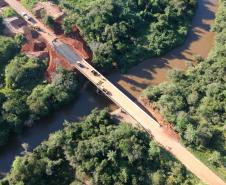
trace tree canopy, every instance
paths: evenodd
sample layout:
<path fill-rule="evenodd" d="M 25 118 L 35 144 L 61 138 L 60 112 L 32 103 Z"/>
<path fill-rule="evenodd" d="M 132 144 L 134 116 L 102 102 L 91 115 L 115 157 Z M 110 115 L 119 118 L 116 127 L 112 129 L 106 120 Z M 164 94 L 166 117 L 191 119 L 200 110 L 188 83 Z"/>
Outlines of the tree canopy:
<path fill-rule="evenodd" d="M 2 69 L 4 65 L 11 59 L 15 56 L 15 54 L 19 52 L 20 46 L 17 44 L 15 39 L 13 38 L 2 36 L 0 34 L 0 46 L 1 44 L 0 51 L 0 66 Z"/>
<path fill-rule="evenodd" d="M 11 185 L 21 184 L 32 185 L 44 185 L 48 184 L 53 185 L 66 185 L 70 184 L 77 185 L 89 182 L 94 185 L 109 185 L 122 184 L 120 185 L 159 184 L 177 185 L 186 184 L 197 184 L 198 180 L 192 175 L 177 161 L 165 151 L 156 145 L 154 141 L 150 140 L 146 133 L 133 128 L 124 123 L 116 124 L 108 114 L 106 110 L 99 111 L 94 109 L 91 114 L 83 121 L 76 123 L 65 122 L 65 128 L 62 130 L 50 135 L 48 140 L 42 143 L 32 152 L 27 152 L 23 157 L 17 157 L 13 163 L 11 171 L 0 183 L 2 185 L 10 184 Z"/>
<path fill-rule="evenodd" d="M 5 72 L 3 73 L 4 79 L 3 85 L 0 89 L 0 129 L 0 146 L 6 144 L 8 138 L 10 133 L 18 133 L 22 132 L 24 127 L 28 125 L 32 125 L 35 121 L 57 109 L 64 104 L 69 103 L 72 98 L 76 96 L 78 84 L 77 78 L 74 72 L 67 71 L 59 67 L 54 75 L 53 73 L 52 83 L 49 83 L 44 80 L 44 75 L 47 65 L 46 60 L 41 60 L 34 58 L 29 58 L 21 54 L 13 58 L 5 67 Z"/>
<path fill-rule="evenodd" d="M 17 56 L 6 66 L 5 73 L 5 80 L 6 86 L 7 88 L 16 89 L 20 89 L 27 88 L 31 87 L 36 84 L 41 80 L 42 80 L 46 66 L 44 62 L 34 58 L 28 58 L 25 56 Z"/>
<path fill-rule="evenodd" d="M 200 59 L 198 64 L 194 67 L 191 68 L 184 73 L 176 71 L 171 72 L 169 77 L 171 81 L 158 86 L 150 87 L 144 93 L 147 98 L 157 107 L 167 120 L 173 124 L 185 143 L 194 149 L 203 151 L 205 156 L 212 161 L 212 158 L 216 159 L 216 156 L 220 156 L 218 162 L 211 163 L 220 168 L 219 169 L 222 176 L 226 177 L 225 157 L 226 153 L 226 135 L 225 131 L 226 109 L 226 80 L 225 76 L 226 66 L 226 44 L 225 40 L 226 36 L 226 8 L 225 1 L 221 1 L 220 7 L 216 17 L 216 22 L 212 29 L 216 32 L 216 45 L 207 60 Z"/>
<path fill-rule="evenodd" d="M 4 28 L 3 22 L 3 18 L 4 17 L 0 16 L 0 33 L 1 35 Z"/>
<path fill-rule="evenodd" d="M 183 0 L 179 1 L 175 0 L 150 1 L 138 0 L 129 0 L 125 1 L 119 0 L 99 0 L 89 1 L 83 0 L 79 1 L 69 0 L 64 1 L 59 1 L 60 6 L 69 14 L 64 21 L 63 27 L 66 33 L 71 33 L 71 26 L 73 23 L 78 26 L 81 33 L 89 44 L 94 53 L 93 61 L 97 67 L 107 70 L 111 69 L 114 63 L 124 71 L 130 66 L 147 57 L 160 55 L 168 51 L 178 45 L 183 43 L 184 39 L 187 34 L 188 27 L 196 6 L 196 0 Z"/>
<path fill-rule="evenodd" d="M 81 34 L 93 52 L 93 62 L 96 67 L 105 71 L 109 71 L 113 68 L 119 68 L 122 72 L 126 72 L 129 67 L 147 58 L 161 55 L 183 43 L 187 34 L 188 28 L 195 11 L 197 0 L 141 0 L 65 0 L 63 1 L 53 0 L 53 2 L 60 6 L 66 14 L 63 20 L 62 27 L 66 34 L 71 34 L 75 24 L 78 27 Z M 31 10 L 38 1 L 36 0 L 21 0 L 22 4 Z M 44 18 L 44 22 L 54 29 L 54 21 L 48 16 Z"/>

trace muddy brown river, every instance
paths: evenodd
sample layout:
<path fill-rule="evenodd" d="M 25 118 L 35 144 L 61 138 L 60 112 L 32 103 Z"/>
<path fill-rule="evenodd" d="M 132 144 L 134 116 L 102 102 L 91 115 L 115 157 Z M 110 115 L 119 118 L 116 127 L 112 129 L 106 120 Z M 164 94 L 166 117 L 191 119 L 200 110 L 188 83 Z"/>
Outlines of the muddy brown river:
<path fill-rule="evenodd" d="M 214 43 L 214 35 L 210 30 L 211 24 L 213 23 L 217 6 L 217 0 L 199 0 L 199 4 L 196 15 L 193 20 L 189 33 L 184 45 L 173 50 L 164 56 L 163 57 L 155 58 L 145 61 L 134 67 L 129 70 L 127 75 L 123 75 L 119 73 L 115 73 L 107 77 L 129 96 L 132 98 L 138 97 L 143 90 L 149 85 L 155 85 L 167 80 L 167 74 L 169 70 L 174 69 L 185 70 L 189 63 L 193 62 L 194 55 L 200 55 L 206 58 Z M 0 172 L 8 172 L 15 157 L 22 152 L 21 143 L 28 143 L 31 150 L 44 140 L 48 138 L 49 134 L 62 128 L 63 128 L 63 120 L 73 121 L 77 121 L 89 114 L 92 109 L 99 108 L 110 107 L 110 109 L 114 109 L 117 107 L 105 97 L 96 93 L 95 89 L 91 84 L 87 83 L 83 88 L 78 98 L 69 106 L 55 113 L 51 116 L 40 121 L 31 128 L 27 128 L 24 133 L 13 138 L 8 146 L 4 148 L 1 148 L 0 155 Z"/>

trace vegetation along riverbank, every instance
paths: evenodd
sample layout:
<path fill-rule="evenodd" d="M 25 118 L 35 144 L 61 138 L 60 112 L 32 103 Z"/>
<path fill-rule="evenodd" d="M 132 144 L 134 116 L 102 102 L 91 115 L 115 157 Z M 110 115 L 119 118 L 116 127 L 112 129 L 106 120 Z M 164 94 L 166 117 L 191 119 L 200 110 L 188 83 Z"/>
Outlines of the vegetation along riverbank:
<path fill-rule="evenodd" d="M 149 99 L 151 103 L 155 105 L 159 110 L 166 120 L 174 125 L 175 130 L 179 133 L 184 144 L 191 148 L 197 156 L 218 172 L 218 174 L 226 179 L 226 160 L 225 127 L 226 113 L 225 109 L 226 105 L 226 85 L 225 80 L 226 62 L 226 58 L 225 54 L 226 50 L 225 38 L 226 34 L 225 20 L 226 10 L 225 1 L 221 1 L 219 9 L 216 17 L 216 21 L 213 29 L 216 33 L 216 45 L 206 60 L 199 58 L 197 60 L 198 64 L 194 67 L 192 67 L 184 73 L 183 72 L 173 71 L 169 74 L 170 81 L 159 85 L 150 87 L 145 90 L 144 96 Z"/>

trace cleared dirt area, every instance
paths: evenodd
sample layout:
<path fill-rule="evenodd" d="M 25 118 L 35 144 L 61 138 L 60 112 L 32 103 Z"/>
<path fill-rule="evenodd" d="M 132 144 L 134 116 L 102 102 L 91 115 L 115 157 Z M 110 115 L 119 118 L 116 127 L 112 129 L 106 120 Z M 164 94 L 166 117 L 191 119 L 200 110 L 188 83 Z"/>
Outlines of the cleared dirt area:
<path fill-rule="evenodd" d="M 61 66 L 66 69 L 68 70 L 72 70 L 75 68 L 69 64 L 64 58 L 58 55 L 46 41 L 46 40 L 41 37 L 36 31 L 31 29 L 27 27 L 24 34 L 25 34 L 26 40 L 26 41 L 21 50 L 21 52 L 25 54 L 30 57 L 47 58 L 49 59 L 48 66 L 48 67 L 45 73 L 45 76 L 48 81 L 51 81 L 51 75 L 55 73 L 57 66 Z M 85 42 L 81 37 L 77 29 L 76 30 L 72 35 L 67 37 L 63 34 L 58 37 L 67 44 L 73 47 L 74 51 L 79 54 L 83 58 L 89 61 L 92 59 L 92 53 L 87 46 Z"/>
<path fill-rule="evenodd" d="M 71 35 L 67 36 L 63 35 L 65 34 L 58 35 L 58 38 L 66 44 L 71 45 L 76 54 L 77 53 L 83 58 L 88 61 L 91 61 L 92 59 L 92 53 L 90 49 L 88 48 L 86 43 L 82 38 L 79 33 L 78 29 L 73 29 L 74 31 Z M 66 69 L 69 70 L 73 70 L 74 68 L 73 66 L 69 64 L 66 60 L 55 52 L 50 45 L 48 45 L 49 55 L 49 63 L 48 68 L 46 72 L 46 76 L 48 80 L 50 80 L 51 74 L 54 73 L 58 65 L 62 66 Z"/>

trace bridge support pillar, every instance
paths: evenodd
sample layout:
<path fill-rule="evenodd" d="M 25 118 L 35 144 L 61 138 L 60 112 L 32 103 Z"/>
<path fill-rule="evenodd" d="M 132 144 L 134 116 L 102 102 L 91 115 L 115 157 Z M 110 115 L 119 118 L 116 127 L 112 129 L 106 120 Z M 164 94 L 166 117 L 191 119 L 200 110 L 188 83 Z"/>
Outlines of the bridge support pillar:
<path fill-rule="evenodd" d="M 96 92 L 97 94 L 101 94 L 101 93 L 100 89 L 96 88 Z"/>

